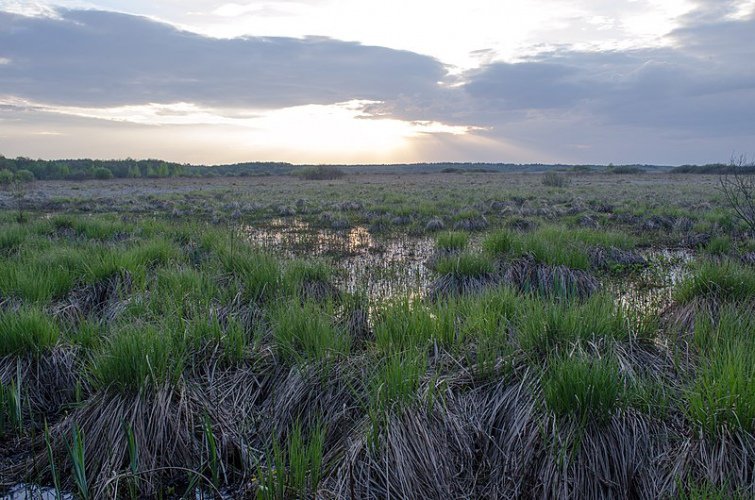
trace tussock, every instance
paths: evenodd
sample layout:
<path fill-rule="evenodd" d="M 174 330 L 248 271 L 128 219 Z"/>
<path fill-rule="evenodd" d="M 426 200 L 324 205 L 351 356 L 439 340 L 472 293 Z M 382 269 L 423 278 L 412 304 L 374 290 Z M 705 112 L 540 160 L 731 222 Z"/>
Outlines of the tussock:
<path fill-rule="evenodd" d="M 533 258 L 525 257 L 509 264 L 504 267 L 502 281 L 523 293 L 535 293 L 545 296 L 574 297 L 581 299 L 589 297 L 600 289 L 600 285 L 597 279 L 588 272 L 574 269 L 564 266 L 551 266 L 537 263 Z"/>
<path fill-rule="evenodd" d="M 649 264 L 644 257 L 636 252 L 629 250 L 624 250 L 614 247 L 605 248 L 599 247 L 595 247 L 589 250 L 590 262 L 594 267 L 602 269 L 610 269 L 619 267 L 632 268 L 638 268 L 645 267 Z"/>
<path fill-rule="evenodd" d="M 106 322 L 111 322 L 122 307 L 121 301 L 131 293 L 133 284 L 133 279 L 130 272 L 123 270 L 94 283 L 75 287 L 62 302 L 53 307 L 54 315 L 65 319 L 72 323 L 76 323 L 82 319 L 94 316 Z"/>
<path fill-rule="evenodd" d="M 81 384 L 79 377 L 79 362 L 76 348 L 65 346 L 57 346 L 52 349 L 38 355 L 14 356 L 7 356 L 0 359 L 0 384 L 5 387 L 13 385 L 20 385 L 20 391 L 22 395 L 22 407 L 24 412 L 35 417 L 32 421 L 40 422 L 45 419 L 53 420 L 64 410 L 65 406 L 75 401 L 75 393 L 77 385 Z"/>

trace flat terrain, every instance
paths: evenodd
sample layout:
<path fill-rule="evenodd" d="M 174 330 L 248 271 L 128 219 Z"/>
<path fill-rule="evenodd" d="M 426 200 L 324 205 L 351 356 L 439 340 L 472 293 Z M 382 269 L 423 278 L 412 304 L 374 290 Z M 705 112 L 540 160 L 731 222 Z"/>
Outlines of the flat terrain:
<path fill-rule="evenodd" d="M 0 487 L 20 499 L 26 491 L 59 492 L 84 498 L 202 495 L 235 498 L 752 498 L 755 486 L 755 240 L 722 194 L 717 176 L 666 174 L 523 174 L 451 173 L 398 175 L 355 175 L 317 181 L 285 176 L 32 183 L 18 196 L 0 192 Z"/>

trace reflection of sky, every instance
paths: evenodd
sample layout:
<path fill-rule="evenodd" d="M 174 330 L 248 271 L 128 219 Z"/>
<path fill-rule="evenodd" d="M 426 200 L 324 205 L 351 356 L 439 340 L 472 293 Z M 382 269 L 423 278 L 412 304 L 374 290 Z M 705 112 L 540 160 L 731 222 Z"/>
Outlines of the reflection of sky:
<path fill-rule="evenodd" d="M 755 123 L 748 118 L 755 109 L 755 25 L 753 0 L 621 0 L 614 2 L 571 0 L 441 2 L 393 0 L 237 0 L 231 3 L 202 0 L 60 0 L 56 1 L 0 0 L 0 11 L 58 18 L 58 23 L 12 22 L 22 27 L 0 31 L 0 152 L 9 156 L 149 156 L 181 161 L 214 163 L 253 160 L 324 162 L 472 161 L 638 163 L 702 163 L 727 160 L 732 151 L 752 154 Z M 204 36 L 181 34 L 168 25 L 121 16 L 55 12 L 58 6 L 139 14 Z"/>

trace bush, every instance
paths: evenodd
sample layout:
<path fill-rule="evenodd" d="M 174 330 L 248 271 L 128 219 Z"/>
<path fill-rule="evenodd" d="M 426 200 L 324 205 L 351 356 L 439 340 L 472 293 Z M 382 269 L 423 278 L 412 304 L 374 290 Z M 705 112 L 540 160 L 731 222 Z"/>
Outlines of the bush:
<path fill-rule="evenodd" d="M 93 170 L 93 175 L 95 179 L 103 180 L 112 179 L 114 174 L 108 169 L 104 167 L 98 167 Z"/>
<path fill-rule="evenodd" d="M 13 173 L 9 170 L 3 169 L 4 170 L 0 170 L 0 186 L 7 186 L 13 181 L 14 177 Z"/>
<path fill-rule="evenodd" d="M 30 182 L 35 180 L 35 176 L 34 175 L 31 171 L 23 169 L 24 170 L 18 170 L 15 175 L 15 179 L 20 182 L 24 183 L 25 182 Z"/>
<path fill-rule="evenodd" d="M 554 172 L 546 172 L 543 176 L 542 181 L 542 185 L 550 187 L 566 187 L 569 183 L 569 179 L 565 175 Z"/>

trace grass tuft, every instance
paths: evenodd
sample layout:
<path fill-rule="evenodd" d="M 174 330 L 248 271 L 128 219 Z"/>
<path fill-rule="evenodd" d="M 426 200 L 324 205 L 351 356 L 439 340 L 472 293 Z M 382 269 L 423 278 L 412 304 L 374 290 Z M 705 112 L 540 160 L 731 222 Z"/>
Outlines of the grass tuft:
<path fill-rule="evenodd" d="M 617 364 L 604 358 L 594 359 L 579 357 L 570 357 L 555 361 L 549 368 L 541 381 L 546 405 L 557 417 L 572 417 L 583 423 L 590 421 L 602 423 L 611 418 L 621 406 L 624 395 L 624 385 Z"/>
<path fill-rule="evenodd" d="M 50 349 L 58 343 L 60 335 L 58 327 L 52 319 L 39 309 L 28 307 L 13 311 L 0 312 L 0 356 L 32 354 L 37 354 Z"/>

